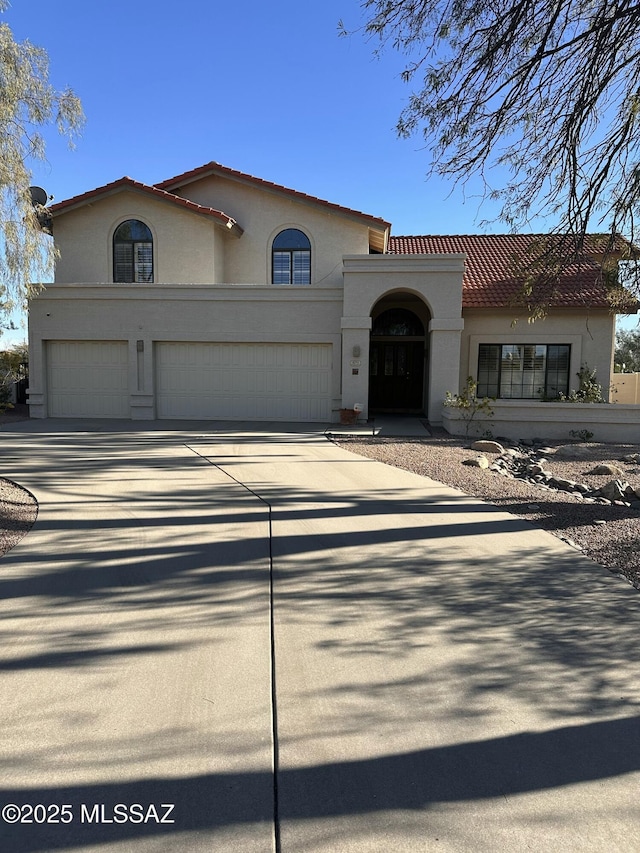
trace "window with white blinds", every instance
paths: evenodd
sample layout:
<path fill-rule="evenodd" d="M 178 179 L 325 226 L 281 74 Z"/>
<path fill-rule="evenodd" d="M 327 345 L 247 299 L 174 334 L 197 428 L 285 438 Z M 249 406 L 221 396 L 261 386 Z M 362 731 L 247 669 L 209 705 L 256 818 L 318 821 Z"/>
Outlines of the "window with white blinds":
<path fill-rule="evenodd" d="M 477 383 L 477 393 L 479 397 L 489 397 L 501 399 L 534 399 L 547 400 L 558 399 L 561 394 L 568 395 L 570 355 L 570 345 L 518 344 L 482 344 L 479 348 Z"/>
<path fill-rule="evenodd" d="M 126 220 L 115 230 L 113 241 L 113 267 L 114 283 L 153 283 L 153 239 L 150 229 L 142 222 L 138 220 Z"/>
<path fill-rule="evenodd" d="M 285 229 L 277 235 L 273 242 L 272 249 L 272 284 L 309 285 L 311 281 L 311 245 L 307 236 L 298 229 Z"/>

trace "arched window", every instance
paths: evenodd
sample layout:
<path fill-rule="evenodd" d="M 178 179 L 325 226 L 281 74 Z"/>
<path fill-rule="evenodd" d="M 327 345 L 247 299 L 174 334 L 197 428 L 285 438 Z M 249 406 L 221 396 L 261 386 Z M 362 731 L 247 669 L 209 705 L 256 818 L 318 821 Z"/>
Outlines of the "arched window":
<path fill-rule="evenodd" d="M 114 233 L 113 242 L 113 266 L 114 282 L 121 283 L 153 282 L 153 239 L 150 229 L 142 221 L 131 219 L 120 224 Z"/>
<path fill-rule="evenodd" d="M 371 335 L 374 337 L 397 336 L 408 336 L 421 337 L 425 334 L 423 324 L 413 311 L 401 308 L 395 308 L 384 311 L 374 320 Z"/>
<path fill-rule="evenodd" d="M 311 283 L 311 245 L 307 236 L 298 229 L 285 229 L 277 235 L 273 242 L 272 249 L 272 284 L 280 284 L 307 285 Z"/>

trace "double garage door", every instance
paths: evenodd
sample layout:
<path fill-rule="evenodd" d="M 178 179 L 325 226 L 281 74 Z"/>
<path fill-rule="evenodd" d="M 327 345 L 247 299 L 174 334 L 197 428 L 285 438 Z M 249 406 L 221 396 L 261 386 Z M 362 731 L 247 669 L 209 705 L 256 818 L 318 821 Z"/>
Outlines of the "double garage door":
<path fill-rule="evenodd" d="M 321 344 L 197 343 L 158 343 L 155 348 L 156 366 L 156 401 L 158 418 L 319 421 L 330 421 L 331 346 Z"/>
<path fill-rule="evenodd" d="M 163 343 L 154 345 L 156 415 L 162 419 L 211 419 L 329 421 L 331 413 L 331 346 L 323 344 L 255 343 Z M 50 417 L 97 417 L 130 418 L 128 344 L 124 341 L 51 341 L 47 349 L 49 410 Z"/>

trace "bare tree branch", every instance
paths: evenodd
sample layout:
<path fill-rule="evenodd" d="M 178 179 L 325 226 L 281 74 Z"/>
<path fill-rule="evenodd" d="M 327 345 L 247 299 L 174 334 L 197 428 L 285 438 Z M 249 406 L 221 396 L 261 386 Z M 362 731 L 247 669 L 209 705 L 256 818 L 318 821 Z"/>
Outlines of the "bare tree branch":
<path fill-rule="evenodd" d="M 422 133 L 431 155 L 430 171 L 463 186 L 473 175 L 483 178 L 486 196 L 502 203 L 500 218 L 510 229 L 523 228 L 535 213 L 552 216 L 559 239 L 552 240 L 553 251 L 571 263 L 580 255 L 588 232 L 603 233 L 603 253 L 619 260 L 623 246 L 634 259 L 634 228 L 640 203 L 640 4 L 625 0 L 613 4 L 602 0 L 423 0 L 362 0 L 365 34 L 379 41 L 378 51 L 390 47 L 407 55 L 403 77 L 414 88 L 396 126 L 401 137 Z M 550 265 L 549 281 L 559 272 L 546 245 L 538 258 Z M 612 281 L 616 300 L 621 292 L 605 261 L 602 278 Z M 633 263 L 625 283 L 640 292 L 640 279 L 635 278 Z M 529 294 L 535 309 L 535 292 Z"/>

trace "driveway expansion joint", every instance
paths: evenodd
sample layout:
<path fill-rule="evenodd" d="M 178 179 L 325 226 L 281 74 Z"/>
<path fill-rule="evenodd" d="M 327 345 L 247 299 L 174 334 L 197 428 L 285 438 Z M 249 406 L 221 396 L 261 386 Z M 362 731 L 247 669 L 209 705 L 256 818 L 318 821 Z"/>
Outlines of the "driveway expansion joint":
<path fill-rule="evenodd" d="M 279 792 L 278 788 L 279 756 L 276 666 L 274 594 L 272 504 L 246 484 L 236 478 L 222 466 L 189 445 L 185 444 L 186 448 L 208 464 L 215 468 L 250 494 L 259 501 L 267 508 L 268 534 L 269 586 L 270 680 L 271 704 L 271 711 L 273 783 L 273 813 L 274 853 L 281 853 L 281 839 L 279 809 Z"/>

